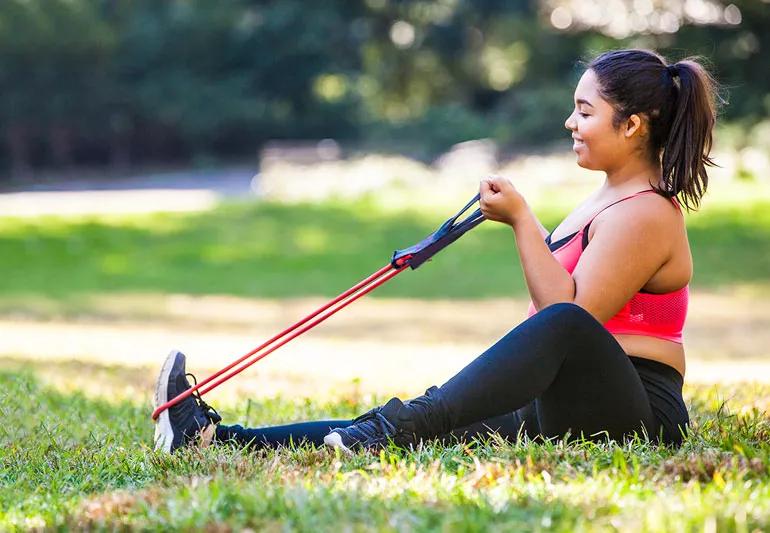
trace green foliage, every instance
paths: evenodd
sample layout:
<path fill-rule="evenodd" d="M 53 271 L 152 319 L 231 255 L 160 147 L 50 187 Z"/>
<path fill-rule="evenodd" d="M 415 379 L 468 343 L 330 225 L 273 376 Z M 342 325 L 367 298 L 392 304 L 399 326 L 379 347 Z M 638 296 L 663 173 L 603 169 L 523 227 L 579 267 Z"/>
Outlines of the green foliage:
<path fill-rule="evenodd" d="M 481 115 L 461 105 L 454 104 L 442 106 L 433 106 L 427 109 L 424 114 L 417 119 L 397 122 L 375 123 L 368 131 L 368 141 L 377 147 L 387 147 L 394 144 L 393 139 L 399 139 L 396 148 L 410 151 L 415 155 L 427 158 L 457 143 L 493 136 L 504 139 L 510 127 L 497 117 L 486 119 Z"/>
<path fill-rule="evenodd" d="M 770 526 L 768 420 L 764 411 L 770 403 L 769 387 L 687 387 L 684 394 L 692 415 L 692 429 L 682 448 L 677 450 L 638 441 L 626 444 L 581 442 L 509 443 L 495 438 L 466 445 L 441 446 L 430 442 L 412 453 L 392 448 L 377 454 L 360 453 L 350 458 L 306 445 L 276 450 L 247 451 L 224 446 L 204 450 L 188 449 L 169 457 L 151 451 L 152 428 L 146 396 L 129 401 L 89 397 L 80 392 L 64 392 L 65 382 L 47 386 L 28 371 L 6 369 L 0 373 L 0 408 L 4 422 L 0 434 L 0 529 L 60 528 L 65 529 L 253 529 L 340 530 L 340 526 L 363 530 L 491 529 L 576 531 L 655 531 L 719 529 L 760 531 Z M 329 404 L 280 398 L 259 402 L 258 423 L 268 424 L 314 417 L 354 416 L 370 406 L 344 401 Z M 225 413 L 226 421 L 243 421 L 241 408 Z"/>
<path fill-rule="evenodd" d="M 768 10 L 754 0 L 735 1 L 744 15 L 740 26 L 685 26 L 675 35 L 638 35 L 619 41 L 592 30 L 558 32 L 548 25 L 540 2 L 446 2 L 442 0 L 349 2 L 338 0 L 321 2 L 232 0 L 214 3 L 201 0 L 7 0 L 0 3 L 0 123 L 6 142 L 0 155 L 15 174 L 24 174 L 31 166 L 166 161 L 197 156 L 250 156 L 267 139 L 336 137 L 352 142 L 397 141 L 428 157 L 459 140 L 489 136 L 505 144 L 538 144 L 560 137 L 579 68 L 575 61 L 614 46 L 644 46 L 678 57 L 699 52 L 712 60 L 714 73 L 729 88 L 729 103 L 722 118 L 753 124 L 770 114 L 769 88 L 761 50 L 768 49 Z"/>

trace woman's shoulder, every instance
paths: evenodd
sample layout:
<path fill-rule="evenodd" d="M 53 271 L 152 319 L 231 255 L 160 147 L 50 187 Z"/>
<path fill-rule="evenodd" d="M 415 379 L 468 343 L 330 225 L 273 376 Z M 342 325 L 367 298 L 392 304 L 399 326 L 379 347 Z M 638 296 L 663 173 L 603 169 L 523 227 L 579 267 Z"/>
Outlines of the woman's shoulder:
<path fill-rule="evenodd" d="M 597 215 L 589 230 L 589 239 L 593 237 L 597 230 L 603 227 L 628 234 L 648 237 L 660 243 L 667 241 L 671 243 L 675 242 L 678 235 L 686 231 L 683 214 L 671 199 L 655 193 L 645 193 L 633 197 L 609 207 Z"/>
<path fill-rule="evenodd" d="M 656 225 L 661 225 L 661 223 L 672 224 L 678 222 L 683 222 L 683 216 L 677 200 L 662 195 L 654 192 L 639 194 L 610 206 L 597 215 L 597 221 L 602 220 L 624 221 L 628 223 L 635 221 Z"/>

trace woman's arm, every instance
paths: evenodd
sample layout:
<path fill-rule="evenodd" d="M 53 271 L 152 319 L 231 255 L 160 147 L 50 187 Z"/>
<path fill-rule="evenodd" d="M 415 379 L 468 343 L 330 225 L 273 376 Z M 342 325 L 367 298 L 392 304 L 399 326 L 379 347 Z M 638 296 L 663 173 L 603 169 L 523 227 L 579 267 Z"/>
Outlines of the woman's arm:
<path fill-rule="evenodd" d="M 558 302 L 573 302 L 582 307 L 603 323 L 616 314 L 645 284 L 671 256 L 671 228 L 676 227 L 678 215 L 669 201 L 653 196 L 641 197 L 617 210 L 608 210 L 592 224 L 593 235 L 588 246 L 582 254 L 572 275 L 567 272 L 551 253 L 542 239 L 539 226 L 526 201 L 510 182 L 504 178 L 495 177 L 482 181 L 480 205 L 486 218 L 508 224 L 513 228 L 520 259 L 529 291 L 536 310 Z"/>
<path fill-rule="evenodd" d="M 483 213 L 488 219 L 506 223 L 513 228 L 521 263 L 528 289 L 534 305 L 537 311 L 551 304 L 562 302 L 573 302 L 575 293 L 575 286 L 572 277 L 554 257 L 543 239 L 548 234 L 533 213 L 522 196 L 508 180 L 500 177 L 493 177 L 482 181 L 480 189 L 481 194 L 480 205 Z"/>
<path fill-rule="evenodd" d="M 536 215 L 532 211 L 532 216 L 537 226 L 543 241 L 550 233 L 539 220 Z"/>
<path fill-rule="evenodd" d="M 573 302 L 575 295 L 575 284 L 573 278 L 555 258 L 543 239 L 541 226 L 528 205 L 512 223 L 513 230 L 517 245 L 519 258 L 525 278 L 526 283 L 535 309 L 539 310 L 552 304 L 562 302 Z"/>
<path fill-rule="evenodd" d="M 672 235 L 681 222 L 676 218 L 681 217 L 669 201 L 656 195 L 645 195 L 625 203 L 622 209 L 611 209 L 606 211 L 592 223 L 593 236 L 580 258 L 572 274 L 576 285 L 575 303 L 585 309 L 603 323 L 616 314 L 655 274 L 670 259 L 672 252 Z"/>

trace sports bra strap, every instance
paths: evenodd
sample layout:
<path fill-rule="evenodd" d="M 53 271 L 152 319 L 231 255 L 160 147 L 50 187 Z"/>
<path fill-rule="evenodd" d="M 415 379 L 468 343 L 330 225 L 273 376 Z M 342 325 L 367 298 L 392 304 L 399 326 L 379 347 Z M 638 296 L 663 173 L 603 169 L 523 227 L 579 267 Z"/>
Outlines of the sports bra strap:
<path fill-rule="evenodd" d="M 594 219 L 601 213 L 605 210 L 614 205 L 621 202 L 647 192 L 655 192 L 654 189 L 649 189 L 640 191 L 631 195 L 627 196 L 609 204 L 601 209 L 592 216 L 584 227 L 584 230 L 588 228 Z"/>
<path fill-rule="evenodd" d="M 648 189 L 646 190 L 640 191 L 634 194 L 620 199 L 606 206 L 601 209 L 591 217 L 582 230 L 582 238 L 581 247 L 584 251 L 588 245 L 589 241 L 589 229 L 591 224 L 596 217 L 602 212 L 608 208 L 616 204 L 639 195 L 648 192 L 656 192 L 652 189 Z"/>

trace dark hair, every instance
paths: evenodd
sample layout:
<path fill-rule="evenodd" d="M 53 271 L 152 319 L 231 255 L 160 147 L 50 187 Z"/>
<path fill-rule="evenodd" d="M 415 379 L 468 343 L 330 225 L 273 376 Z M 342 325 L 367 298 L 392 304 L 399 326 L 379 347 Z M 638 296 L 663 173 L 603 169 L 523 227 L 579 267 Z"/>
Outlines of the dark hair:
<path fill-rule="evenodd" d="M 658 193 L 669 198 L 678 196 L 688 211 L 699 206 L 708 184 L 707 166 L 717 166 L 709 156 L 712 145 L 712 132 L 716 119 L 717 83 L 694 56 L 668 66 L 666 59 L 653 51 L 632 49 L 605 52 L 586 65 L 598 78 L 600 95 L 614 107 L 613 126 L 617 129 L 631 114 L 645 114 L 648 120 L 649 128 L 648 150 L 652 160 L 662 165 L 662 187 L 652 186 Z"/>

